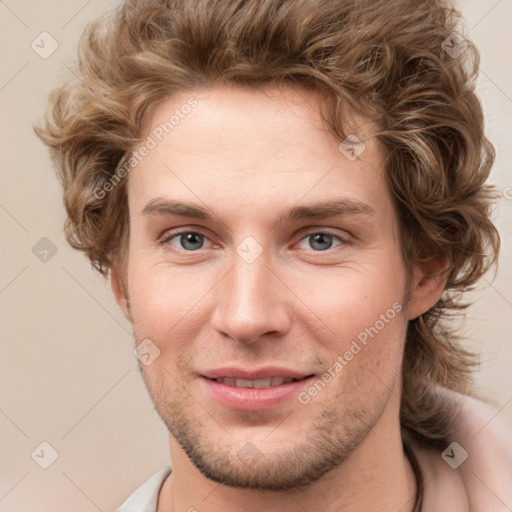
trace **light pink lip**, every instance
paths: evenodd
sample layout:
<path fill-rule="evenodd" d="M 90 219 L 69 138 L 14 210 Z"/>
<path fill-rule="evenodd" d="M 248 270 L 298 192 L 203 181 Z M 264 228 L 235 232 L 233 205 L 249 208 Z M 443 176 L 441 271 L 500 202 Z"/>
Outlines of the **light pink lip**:
<path fill-rule="evenodd" d="M 280 377 L 302 379 L 307 376 L 312 375 L 312 372 L 300 372 L 283 367 L 275 366 L 269 366 L 256 369 L 246 369 L 230 366 L 232 367 L 226 367 L 207 370 L 200 372 L 202 376 L 211 379 L 221 378 L 225 377 L 230 378 L 234 378 L 252 380 L 262 379 L 272 377 Z"/>
<path fill-rule="evenodd" d="M 225 368 L 222 372 L 216 371 L 204 372 L 209 374 L 202 375 L 200 379 L 206 389 L 217 402 L 227 408 L 242 411 L 261 411 L 275 408 L 296 397 L 303 388 L 311 383 L 313 376 L 305 378 L 307 374 L 301 374 L 289 370 L 279 369 L 274 367 L 254 372 L 229 371 Z M 261 388 L 245 388 L 230 386 L 211 379 L 222 377 L 236 378 L 252 380 L 267 378 L 273 376 L 277 376 L 301 379 L 296 381 L 286 383 L 276 386 Z M 210 378 L 209 375 L 215 375 L 215 373 L 219 374 Z"/>

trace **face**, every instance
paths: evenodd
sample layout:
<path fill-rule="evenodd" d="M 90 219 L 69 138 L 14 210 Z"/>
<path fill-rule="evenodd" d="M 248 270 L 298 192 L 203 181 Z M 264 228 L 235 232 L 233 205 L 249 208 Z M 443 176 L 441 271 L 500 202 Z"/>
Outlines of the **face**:
<path fill-rule="evenodd" d="M 345 460 L 379 424 L 398 385 L 407 318 L 405 270 L 399 247 L 397 216 L 384 177 L 385 156 L 372 135 L 372 126 L 356 116 L 347 117 L 347 126 L 366 146 L 355 161 L 322 124 L 317 113 L 320 99 L 313 92 L 290 89 L 260 91 L 220 87 L 175 96 L 158 105 L 145 131 L 156 144 L 130 173 L 128 187 L 130 229 L 126 289 L 128 303 L 118 289 L 117 296 L 132 324 L 137 343 L 145 342 L 149 357 L 140 366 L 149 394 L 170 432 L 204 476 L 230 486 L 265 489 L 290 489 L 314 481 Z M 181 114 L 168 134 L 160 128 L 177 111 Z M 195 98 L 194 108 L 183 108 L 191 96 Z M 114 285 L 119 286 L 119 275 L 113 274 Z"/>

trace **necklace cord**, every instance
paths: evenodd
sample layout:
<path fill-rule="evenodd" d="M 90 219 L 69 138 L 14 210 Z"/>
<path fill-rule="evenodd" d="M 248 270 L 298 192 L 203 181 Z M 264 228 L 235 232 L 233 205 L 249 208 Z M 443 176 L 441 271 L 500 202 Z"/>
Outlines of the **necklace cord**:
<path fill-rule="evenodd" d="M 423 503 L 423 482 L 422 473 L 418 461 L 411 448 L 404 442 L 403 444 L 404 452 L 407 457 L 408 458 L 414 473 L 416 482 L 416 494 L 413 512 L 421 512 Z"/>

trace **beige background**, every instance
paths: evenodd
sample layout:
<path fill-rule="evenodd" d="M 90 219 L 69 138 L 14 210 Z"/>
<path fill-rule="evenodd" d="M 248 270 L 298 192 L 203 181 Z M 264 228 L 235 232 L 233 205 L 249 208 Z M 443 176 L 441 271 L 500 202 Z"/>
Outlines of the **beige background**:
<path fill-rule="evenodd" d="M 118 309 L 107 282 L 91 270 L 84 257 L 67 246 L 61 233 L 64 216 L 59 185 L 53 174 L 46 149 L 35 136 L 30 125 L 45 107 L 46 96 L 60 71 L 73 62 L 78 39 L 86 23 L 115 4 L 106 0 L 37 2 L 8 0 L 0 2 L 1 71 L 0 88 L 2 160 L 1 164 L 0 219 L 2 238 L 0 277 L 1 336 L 0 377 L 0 512 L 78 512 L 113 511 L 139 484 L 169 462 L 166 431 L 146 394 L 137 366 L 130 327 Z M 512 0 L 466 0 L 459 3 L 468 23 L 468 32 L 483 52 L 479 88 L 487 118 L 487 132 L 499 152 L 491 179 L 504 194 L 494 215 L 504 241 L 497 279 L 475 296 L 478 300 L 469 311 L 466 331 L 474 348 L 482 353 L 483 365 L 476 378 L 483 391 L 497 402 L 503 415 L 512 410 L 512 320 L 512 160 L 511 156 L 512 132 Z M 58 452 L 58 459 L 45 471 L 30 456 L 44 440 Z M 31 47 L 31 43 L 45 30 L 58 42 L 58 49 L 44 60 Z M 58 252 L 43 263 L 31 250 L 44 236 L 51 240 Z M 48 460 L 49 448 L 37 449 L 41 460 Z"/>

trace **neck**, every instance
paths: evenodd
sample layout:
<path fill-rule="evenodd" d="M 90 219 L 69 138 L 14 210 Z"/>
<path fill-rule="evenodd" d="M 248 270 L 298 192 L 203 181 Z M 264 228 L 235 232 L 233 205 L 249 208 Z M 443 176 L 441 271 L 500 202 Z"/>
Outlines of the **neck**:
<path fill-rule="evenodd" d="M 173 472 L 163 485 L 159 499 L 158 512 L 196 511 L 207 510 L 211 512 L 259 512 L 263 510 L 270 512 L 302 512 L 306 510 L 321 510 L 327 512 L 351 512 L 365 509 L 385 511 L 412 511 L 416 492 L 415 476 L 409 461 L 404 454 L 397 409 L 399 405 L 390 403 L 373 429 L 345 461 L 318 480 L 310 484 L 307 488 L 285 492 L 233 488 L 209 480 L 194 466 L 174 438 L 170 435 L 170 449 Z"/>

